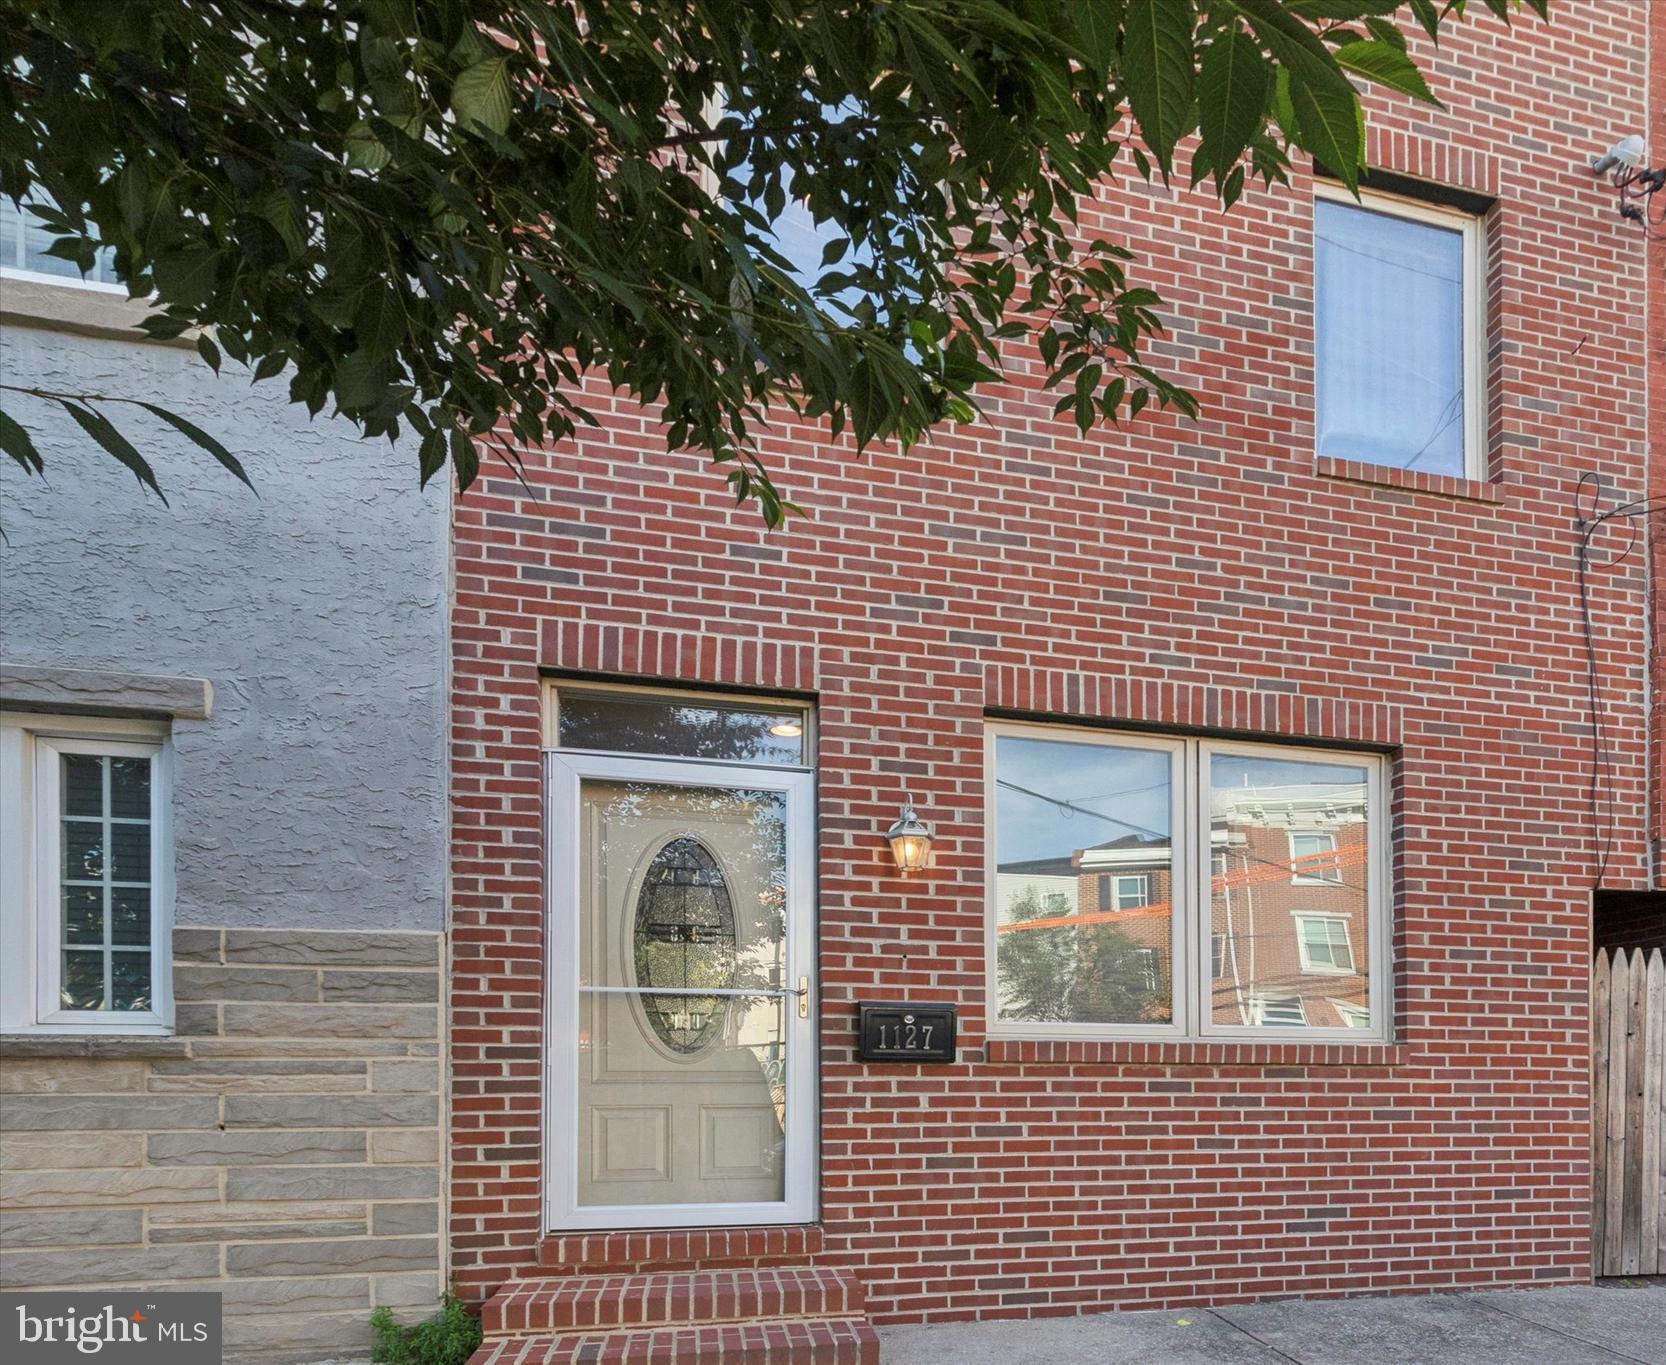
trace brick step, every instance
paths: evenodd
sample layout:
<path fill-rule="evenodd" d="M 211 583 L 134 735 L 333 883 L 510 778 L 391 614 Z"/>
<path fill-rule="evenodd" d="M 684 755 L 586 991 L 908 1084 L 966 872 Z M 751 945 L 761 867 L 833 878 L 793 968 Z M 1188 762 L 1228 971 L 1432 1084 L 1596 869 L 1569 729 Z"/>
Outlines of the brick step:
<path fill-rule="evenodd" d="M 550 1273 L 617 1273 L 677 1269 L 726 1269 L 810 1262 L 823 1250 L 823 1229 L 814 1223 L 781 1225 L 653 1230 L 621 1230 L 551 1234 L 538 1247 L 539 1266 Z"/>
<path fill-rule="evenodd" d="M 469 1359 L 468 1365 L 879 1365 L 879 1339 L 866 1319 L 820 1317 L 641 1329 L 600 1330 L 489 1339 Z"/>
<path fill-rule="evenodd" d="M 819 1267 L 795 1266 L 711 1271 L 662 1271 L 519 1280 L 507 1283 L 482 1306 L 482 1324 L 487 1337 L 567 1334 L 577 1331 L 694 1326 L 762 1320 L 860 1318 L 865 1310 L 862 1283 L 848 1271 Z"/>

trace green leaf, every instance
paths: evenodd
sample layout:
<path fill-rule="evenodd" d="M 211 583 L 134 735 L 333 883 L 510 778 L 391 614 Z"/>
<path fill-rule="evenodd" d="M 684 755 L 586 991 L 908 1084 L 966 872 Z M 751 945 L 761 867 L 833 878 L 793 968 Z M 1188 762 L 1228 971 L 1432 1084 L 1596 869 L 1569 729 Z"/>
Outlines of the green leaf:
<path fill-rule="evenodd" d="M 1421 101 L 1439 106 L 1440 102 L 1429 89 L 1422 74 L 1405 52 L 1382 40 L 1347 43 L 1335 50 L 1335 59 L 1339 65 L 1372 81 L 1409 95 Z"/>
<path fill-rule="evenodd" d="M 0 411 L 0 448 L 28 473 L 41 474 L 44 470 L 44 464 L 27 432 L 4 411 Z"/>
<path fill-rule="evenodd" d="M 272 352 L 261 358 L 253 370 L 252 382 L 259 382 L 276 376 L 282 372 L 288 363 L 288 357 L 283 352 Z"/>
<path fill-rule="evenodd" d="M 139 406 L 174 428 L 212 456 L 225 468 L 253 491 L 254 486 L 241 463 L 223 444 L 188 420 L 164 408 L 141 401 Z"/>
<path fill-rule="evenodd" d="M 168 500 L 162 493 L 149 464 L 140 454 L 101 413 L 68 399 L 58 399 L 60 405 L 66 409 L 81 428 L 99 444 L 103 449 L 135 474 L 141 485 L 153 491 L 166 506 Z"/>
<path fill-rule="evenodd" d="M 404 342 L 408 333 L 408 322 L 402 297 L 384 282 L 377 280 L 370 283 L 364 290 L 354 317 L 354 329 L 359 346 L 378 356 L 390 355 Z"/>
<path fill-rule="evenodd" d="M 351 412 L 372 408 L 383 398 L 388 389 L 389 375 L 385 364 L 360 348 L 345 356 L 336 368 L 334 388 L 338 404 L 344 411 Z"/>
<path fill-rule="evenodd" d="M 1074 0 L 1072 11 L 1077 44 L 1096 80 L 1104 81 L 1116 56 L 1116 45 L 1119 34 L 1119 5 L 1110 0 Z"/>
<path fill-rule="evenodd" d="M 1402 5 L 1403 0 L 1285 0 L 1288 12 L 1305 20 L 1321 21 L 1326 20 L 1352 21 L 1370 15 L 1384 15 L 1392 13 Z"/>
<path fill-rule="evenodd" d="M 445 467 L 446 459 L 445 431 L 437 427 L 431 429 L 423 436 L 419 448 L 419 486 L 424 487 L 441 468 Z"/>
<path fill-rule="evenodd" d="M 1226 0 L 1246 17 L 1257 34 L 1280 62 L 1289 65 L 1301 65 L 1303 55 L 1325 68 L 1335 70 L 1334 62 L 1328 49 L 1315 32 L 1276 0 Z"/>
<path fill-rule="evenodd" d="M 500 135 L 505 133 L 509 125 L 512 108 L 509 65 L 504 58 L 492 58 L 470 65 L 458 75 L 452 85 L 451 108 L 465 127 L 476 124 Z"/>
<path fill-rule="evenodd" d="M 1271 115 L 1286 138 L 1293 141 L 1297 135 L 1294 107 L 1290 97 L 1291 78 L 1288 68 L 1278 67 L 1275 71 L 1274 86 L 1270 103 Z"/>
<path fill-rule="evenodd" d="M 1126 22 L 1123 50 L 1123 76 L 1131 112 L 1166 178 L 1171 170 L 1173 148 L 1193 123 L 1192 109 L 1195 66 L 1192 39 L 1194 10 L 1190 0 L 1134 0 Z"/>
<path fill-rule="evenodd" d="M 1440 17 L 1433 0 L 1408 0 L 1409 4 L 1414 16 L 1427 35 L 1438 42 Z"/>
<path fill-rule="evenodd" d="M 203 304 L 214 291 L 220 254 L 209 247 L 195 246 L 161 253 L 152 266 L 158 294 L 163 303 L 193 306 Z"/>
<path fill-rule="evenodd" d="M 1350 86 L 1340 92 L 1328 81 L 1310 82 L 1292 70 L 1289 91 L 1301 146 L 1331 169 L 1351 189 L 1356 189 L 1363 153 L 1359 103 Z"/>
<path fill-rule="evenodd" d="M 356 168 L 373 171 L 385 168 L 392 159 L 392 153 L 376 136 L 368 121 L 360 120 L 352 125 L 345 134 L 344 141 L 348 164 Z"/>
<path fill-rule="evenodd" d="M 479 455 L 473 439 L 466 433 L 457 429 L 452 429 L 449 440 L 452 466 L 455 471 L 460 491 L 466 491 L 478 475 Z"/>
<path fill-rule="evenodd" d="M 1219 184 L 1241 156 L 1266 117 L 1268 82 L 1272 73 L 1257 43 L 1236 27 L 1229 33 L 1219 35 L 1204 52 L 1198 89 L 1198 98 L 1202 144 Z"/>
<path fill-rule="evenodd" d="M 1371 17 L 1366 20 L 1367 29 L 1380 41 L 1388 43 L 1403 52 L 1407 50 L 1407 39 L 1396 24 L 1390 20 L 1377 17 Z"/>

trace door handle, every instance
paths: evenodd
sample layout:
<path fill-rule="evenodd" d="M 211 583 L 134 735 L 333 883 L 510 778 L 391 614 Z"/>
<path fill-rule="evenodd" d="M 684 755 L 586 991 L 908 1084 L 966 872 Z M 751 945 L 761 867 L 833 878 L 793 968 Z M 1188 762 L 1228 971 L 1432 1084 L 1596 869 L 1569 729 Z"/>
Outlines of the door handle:
<path fill-rule="evenodd" d="M 799 979 L 797 992 L 798 1000 L 798 1018 L 805 1019 L 809 1018 L 809 976 L 801 975 Z"/>

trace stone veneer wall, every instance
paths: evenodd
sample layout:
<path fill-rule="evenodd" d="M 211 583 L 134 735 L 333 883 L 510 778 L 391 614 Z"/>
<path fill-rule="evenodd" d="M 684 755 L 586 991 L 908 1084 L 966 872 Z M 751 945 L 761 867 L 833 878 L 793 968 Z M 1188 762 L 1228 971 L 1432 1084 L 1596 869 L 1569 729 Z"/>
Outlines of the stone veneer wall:
<path fill-rule="evenodd" d="M 406 1318 L 432 1313 L 443 1286 L 440 1241 L 441 938 L 438 934 L 189 928 L 176 930 L 177 1035 L 160 1039 L 8 1037 L 0 1045 L 0 1285 L 7 1289 L 132 1286 L 222 1292 L 227 1354 L 283 1363 L 369 1355 L 368 1314 L 384 1303 Z"/>

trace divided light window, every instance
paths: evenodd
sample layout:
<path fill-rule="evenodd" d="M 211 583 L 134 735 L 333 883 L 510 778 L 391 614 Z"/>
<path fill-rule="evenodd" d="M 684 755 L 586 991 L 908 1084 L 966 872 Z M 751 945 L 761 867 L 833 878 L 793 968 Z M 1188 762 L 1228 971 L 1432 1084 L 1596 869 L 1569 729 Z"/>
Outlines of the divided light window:
<path fill-rule="evenodd" d="M 0 806 L 4 827 L 0 875 L 0 1028 L 87 1032 L 160 1032 L 170 1026 L 170 857 L 165 733 L 138 723 L 8 716 L 0 730 Z"/>
<path fill-rule="evenodd" d="M 1485 478 L 1486 392 L 1483 221 L 1475 214 L 1413 199 L 1364 190 L 1357 202 L 1341 186 L 1322 180 L 1315 184 L 1314 226 L 1316 434 L 1319 455 L 1400 469 L 1476 479 Z"/>
<path fill-rule="evenodd" d="M 1385 760 L 1373 755 L 1001 723 L 989 727 L 988 962 L 992 1034 L 1016 1037 L 1266 1037 L 1271 1033 L 1388 1038 Z"/>

